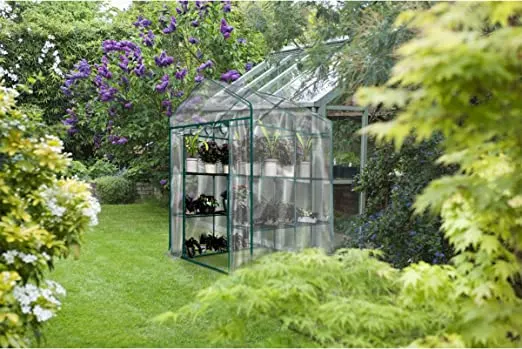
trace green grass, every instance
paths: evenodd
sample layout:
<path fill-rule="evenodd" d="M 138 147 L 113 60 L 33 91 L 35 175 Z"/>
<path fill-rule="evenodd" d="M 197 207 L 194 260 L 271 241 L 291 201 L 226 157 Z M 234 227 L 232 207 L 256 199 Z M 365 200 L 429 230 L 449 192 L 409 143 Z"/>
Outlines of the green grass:
<path fill-rule="evenodd" d="M 103 206 L 99 225 L 86 235 L 79 260 L 70 259 L 58 262 L 55 270 L 51 273 L 50 278 L 62 284 L 68 293 L 63 302 L 63 306 L 57 317 L 49 321 L 44 330 L 45 338 L 41 345 L 47 347 L 206 347 L 211 346 L 204 334 L 208 332 L 204 322 L 194 325 L 186 323 L 178 324 L 169 323 L 163 324 L 152 322 L 152 318 L 166 311 L 173 311 L 194 300 L 197 291 L 210 285 L 218 278 L 227 277 L 219 273 L 167 255 L 168 243 L 168 210 L 149 203 L 117 206 L 113 205 Z M 283 346 L 290 334 L 280 331 L 273 321 L 260 326 L 252 324 L 247 343 L 251 346 Z"/>

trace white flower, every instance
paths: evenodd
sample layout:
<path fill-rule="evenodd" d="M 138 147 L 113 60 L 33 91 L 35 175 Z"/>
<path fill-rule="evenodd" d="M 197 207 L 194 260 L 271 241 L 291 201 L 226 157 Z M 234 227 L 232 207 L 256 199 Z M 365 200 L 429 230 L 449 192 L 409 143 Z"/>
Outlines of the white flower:
<path fill-rule="evenodd" d="M 27 30 L 29 32 L 31 32 L 32 31 L 30 27 L 28 27 Z"/>
<path fill-rule="evenodd" d="M 89 196 L 88 203 L 88 207 L 82 209 L 82 215 L 89 218 L 90 220 L 89 226 L 94 226 L 98 224 L 98 220 L 97 216 L 100 211 L 101 211 L 101 207 L 98 201 L 93 196 Z"/>
<path fill-rule="evenodd" d="M 19 254 L 19 252 L 15 250 L 10 250 L 8 251 L 3 253 L 2 255 L 7 264 L 13 264 L 14 262 L 15 257 Z"/>
<path fill-rule="evenodd" d="M 48 35 L 48 39 L 53 40 L 56 38 L 52 35 Z"/>
<path fill-rule="evenodd" d="M 24 305 L 20 308 L 22 309 L 22 313 L 27 314 L 31 312 L 31 307 L 26 305 Z"/>
<path fill-rule="evenodd" d="M 54 316 L 55 314 L 50 310 L 42 308 L 40 305 L 36 305 L 33 310 L 33 313 L 36 317 L 38 322 L 43 322 L 48 320 Z"/>
<path fill-rule="evenodd" d="M 20 37 L 18 40 L 19 43 L 22 43 L 23 41 L 22 37 L 21 39 Z"/>
<path fill-rule="evenodd" d="M 46 280 L 46 284 L 52 289 L 59 295 L 65 296 L 66 294 L 66 290 L 58 283 L 54 281 L 50 280 Z"/>
<path fill-rule="evenodd" d="M 19 256 L 22 260 L 23 262 L 28 264 L 32 264 L 39 259 L 35 256 L 36 255 L 20 253 Z"/>
<path fill-rule="evenodd" d="M 52 258 L 45 252 L 42 252 L 42 254 L 43 258 L 47 261 L 48 261 Z"/>
<path fill-rule="evenodd" d="M 38 59 L 38 63 L 41 64 L 43 63 L 43 60 L 40 56 Z"/>
<path fill-rule="evenodd" d="M 19 69 L 20 67 L 21 66 L 17 63 L 16 65 L 15 63 L 15 68 Z"/>
<path fill-rule="evenodd" d="M 59 54 L 58 50 L 56 50 L 53 52 L 53 56 L 57 56 Z"/>

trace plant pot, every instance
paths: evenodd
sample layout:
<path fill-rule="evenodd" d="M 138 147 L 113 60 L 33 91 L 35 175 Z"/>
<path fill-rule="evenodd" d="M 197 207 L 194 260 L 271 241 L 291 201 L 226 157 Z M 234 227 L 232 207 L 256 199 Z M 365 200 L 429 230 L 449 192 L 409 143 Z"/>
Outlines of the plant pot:
<path fill-rule="evenodd" d="M 359 172 L 359 168 L 357 167 L 353 167 L 342 165 L 334 165 L 334 178 L 352 178 Z"/>
<path fill-rule="evenodd" d="M 229 165 L 223 165 L 223 173 L 228 174 L 229 172 Z"/>
<path fill-rule="evenodd" d="M 266 159 L 264 162 L 264 176 L 277 176 L 278 162 L 278 160 L 276 159 Z"/>
<path fill-rule="evenodd" d="M 262 168 L 261 163 L 257 162 L 255 162 L 253 168 L 253 175 L 256 176 L 261 176 L 261 171 L 262 173 L 261 168 Z"/>
<path fill-rule="evenodd" d="M 299 176 L 304 178 L 308 178 L 311 177 L 311 165 L 310 161 L 302 161 L 299 166 L 299 172 L 300 170 Z"/>
<path fill-rule="evenodd" d="M 315 224 L 317 221 L 317 219 L 312 217 L 298 217 L 298 222 L 301 223 L 306 223 Z"/>
<path fill-rule="evenodd" d="M 187 158 L 186 161 L 186 172 L 198 172 L 198 158 Z"/>
<path fill-rule="evenodd" d="M 281 175 L 285 177 L 292 177 L 294 176 L 295 166 L 293 165 L 289 165 L 285 166 L 281 166 Z"/>
<path fill-rule="evenodd" d="M 205 172 L 210 174 L 214 174 L 217 173 L 217 167 L 215 163 L 214 164 L 208 163 L 206 163 L 204 164 L 205 168 Z"/>
<path fill-rule="evenodd" d="M 250 175 L 250 164 L 249 162 L 245 162 L 241 161 L 238 166 L 239 168 L 239 174 L 244 175 Z"/>

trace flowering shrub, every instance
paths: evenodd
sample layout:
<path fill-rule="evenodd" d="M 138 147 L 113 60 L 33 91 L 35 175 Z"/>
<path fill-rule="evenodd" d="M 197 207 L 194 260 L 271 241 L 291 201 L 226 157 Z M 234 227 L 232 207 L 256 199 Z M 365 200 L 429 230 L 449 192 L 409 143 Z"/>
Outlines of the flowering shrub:
<path fill-rule="evenodd" d="M 164 178 L 168 172 L 166 159 L 168 155 L 168 123 L 176 107 L 191 89 L 206 78 L 214 78 L 229 82 L 236 80 L 252 66 L 252 62 L 258 61 L 261 57 L 260 43 L 261 35 L 252 33 L 244 26 L 241 17 L 232 8 L 230 2 L 182 1 L 178 3 L 150 3 L 128 10 L 138 16 L 133 23 L 133 34 L 126 40 L 105 40 L 102 45 L 103 55 L 98 62 L 79 61 L 67 75 L 61 90 L 73 102 L 63 122 L 67 125 L 72 138 L 90 136 L 99 155 L 111 155 L 118 164 L 131 168 L 127 175 L 150 179 L 151 172 L 159 178 Z M 75 103 L 86 94 L 93 98 L 87 103 Z M 239 37 L 238 28 L 244 29 L 244 36 Z"/>
<path fill-rule="evenodd" d="M 15 98 L 17 94 L 14 90 L 0 87 L 0 280 L 0 303 L 2 310 L 0 314 L 0 347 L 16 347 L 29 345 L 28 332 L 30 328 L 38 335 L 42 323 L 53 317 L 60 306 L 59 297 L 65 295 L 65 290 L 59 285 L 49 280 L 45 280 L 44 274 L 45 268 L 52 268 L 55 258 L 68 256 L 71 247 L 79 245 L 83 233 L 89 226 L 97 224 L 97 215 L 100 210 L 98 202 L 91 196 L 87 184 L 71 179 L 58 179 L 57 175 L 66 173 L 70 160 L 62 152 L 62 143 L 58 138 L 51 136 L 32 138 L 33 128 L 27 117 L 15 109 Z"/>

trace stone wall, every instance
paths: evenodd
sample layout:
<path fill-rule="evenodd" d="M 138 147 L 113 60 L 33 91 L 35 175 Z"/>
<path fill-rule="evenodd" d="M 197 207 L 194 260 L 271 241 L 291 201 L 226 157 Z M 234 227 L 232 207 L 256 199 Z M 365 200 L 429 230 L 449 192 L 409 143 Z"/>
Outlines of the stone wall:
<path fill-rule="evenodd" d="M 160 189 L 147 182 L 137 182 L 136 185 L 136 190 L 139 198 L 142 199 L 150 197 L 154 197 L 158 198 L 161 197 L 161 193 Z"/>

